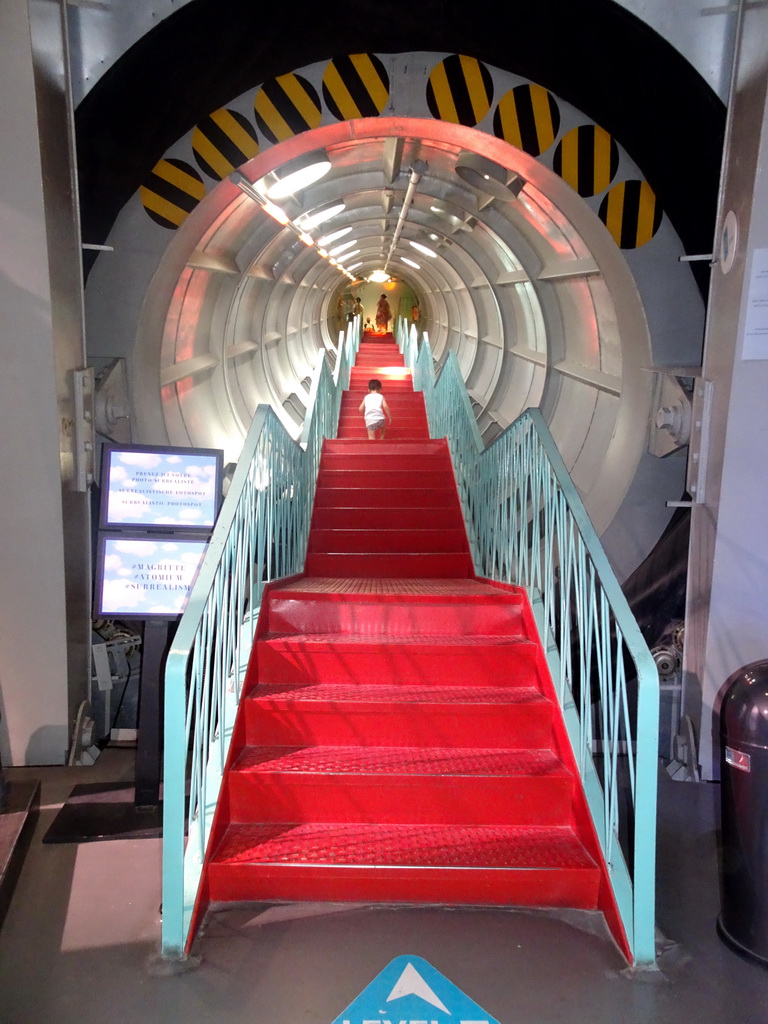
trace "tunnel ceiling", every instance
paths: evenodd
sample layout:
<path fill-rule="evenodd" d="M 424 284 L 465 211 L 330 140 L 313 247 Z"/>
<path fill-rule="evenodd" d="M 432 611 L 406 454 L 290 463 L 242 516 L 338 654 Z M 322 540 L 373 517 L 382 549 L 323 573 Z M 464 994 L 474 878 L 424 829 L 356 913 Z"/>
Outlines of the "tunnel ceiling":
<path fill-rule="evenodd" d="M 300 430 L 319 344 L 331 349 L 336 344 L 336 295 L 352 287 L 342 268 L 370 295 L 363 279 L 382 267 L 416 297 L 437 359 L 448 347 L 456 350 L 477 412 L 493 436 L 527 407 L 551 404 L 563 387 L 580 388 L 592 406 L 603 394 L 612 402 L 629 389 L 642 352 L 648 364 L 650 345 L 634 282 L 600 221 L 559 177 L 521 151 L 481 132 L 436 120 L 373 118 L 309 131 L 242 165 L 243 178 L 263 195 L 277 175 L 307 154 L 325 154 L 331 168 L 320 181 L 275 202 L 299 226 L 322 209 L 344 205 L 331 219 L 309 229 L 309 236 L 339 258 L 339 269 L 267 213 L 258 201 L 224 180 L 180 232 L 175 248 L 183 251 L 183 271 L 173 259 L 161 269 L 152 287 L 170 295 L 163 322 L 144 323 L 149 338 L 162 334 L 160 368 L 166 423 L 186 422 L 189 441 L 207 445 L 218 443 L 211 409 L 204 415 L 189 410 L 204 402 L 198 382 L 224 376 L 231 405 L 216 403 L 222 435 L 244 436 L 259 400 L 271 402 L 295 436 Z"/>

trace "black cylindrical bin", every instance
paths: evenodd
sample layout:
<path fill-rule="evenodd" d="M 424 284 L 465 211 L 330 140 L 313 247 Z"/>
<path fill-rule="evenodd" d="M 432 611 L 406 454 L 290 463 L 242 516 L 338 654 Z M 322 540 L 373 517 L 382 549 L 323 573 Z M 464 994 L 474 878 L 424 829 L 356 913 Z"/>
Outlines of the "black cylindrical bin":
<path fill-rule="evenodd" d="M 721 867 L 721 911 L 718 921 L 718 931 L 722 939 L 737 952 L 768 966 L 768 660 L 761 660 L 743 667 L 728 679 L 720 715 L 721 763 L 722 858 Z"/>

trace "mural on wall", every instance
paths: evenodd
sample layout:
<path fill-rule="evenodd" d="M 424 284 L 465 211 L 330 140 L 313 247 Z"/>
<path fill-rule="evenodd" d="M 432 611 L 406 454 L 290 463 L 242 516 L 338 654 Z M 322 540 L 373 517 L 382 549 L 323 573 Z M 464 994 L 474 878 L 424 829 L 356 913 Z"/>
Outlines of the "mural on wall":
<path fill-rule="evenodd" d="M 217 182 L 258 153 L 260 144 L 271 145 L 326 123 L 392 113 L 412 117 L 430 117 L 487 131 L 544 162 L 592 206 L 618 246 L 627 251 L 647 244 L 658 231 L 664 215 L 651 188 L 633 169 L 632 177 L 621 174 L 629 159 L 615 138 L 538 84 L 522 81 L 509 88 L 513 75 L 488 66 L 475 58 L 453 53 L 418 71 L 410 67 L 407 74 L 388 74 L 383 58 L 368 53 L 348 55 L 280 76 L 260 85 L 254 94 L 232 102 L 232 108 L 216 110 L 197 125 L 188 140 L 181 140 L 153 169 L 139 196 L 152 221 L 167 229 L 176 229 L 208 191 L 201 177 L 180 152 L 188 150 L 203 174 Z M 421 94 L 413 86 L 418 72 L 427 79 Z M 389 57 L 392 71 L 396 63 L 415 56 Z M 236 106 L 244 100 L 253 117 Z"/>

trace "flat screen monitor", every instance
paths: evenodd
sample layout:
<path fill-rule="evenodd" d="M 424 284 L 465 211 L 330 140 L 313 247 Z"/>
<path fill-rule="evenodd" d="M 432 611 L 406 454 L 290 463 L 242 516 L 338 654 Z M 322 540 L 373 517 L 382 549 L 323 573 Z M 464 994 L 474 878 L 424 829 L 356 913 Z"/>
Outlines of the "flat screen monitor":
<path fill-rule="evenodd" d="M 100 525 L 102 529 L 157 530 L 163 532 L 195 531 L 209 534 L 215 522 L 221 500 L 223 454 L 221 450 L 130 445 L 105 445 L 102 460 Z"/>
<path fill-rule="evenodd" d="M 181 539 L 143 534 L 133 536 L 127 533 L 102 534 L 98 538 L 95 572 L 94 612 L 97 617 L 138 618 L 174 618 L 182 614 L 207 546 L 207 541 L 185 537 Z"/>

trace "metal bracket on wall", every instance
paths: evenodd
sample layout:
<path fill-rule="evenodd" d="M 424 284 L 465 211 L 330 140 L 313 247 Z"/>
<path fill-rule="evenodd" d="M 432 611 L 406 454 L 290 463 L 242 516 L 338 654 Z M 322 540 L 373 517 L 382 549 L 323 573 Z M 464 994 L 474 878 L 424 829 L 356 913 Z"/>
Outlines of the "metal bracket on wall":
<path fill-rule="evenodd" d="M 687 472 L 687 489 L 694 503 L 701 504 L 706 500 L 706 482 L 713 385 L 712 381 L 700 378 L 696 382 L 693 395 L 691 431 Z"/>
<path fill-rule="evenodd" d="M 98 433 L 118 443 L 131 443 L 130 403 L 126 364 L 123 358 L 115 358 L 98 368 L 95 377 L 95 393 L 94 402 L 95 428 Z"/>
<path fill-rule="evenodd" d="M 692 405 L 691 396 L 695 386 L 695 371 L 685 368 L 654 371 L 655 375 L 651 422 L 648 447 L 650 453 L 661 458 L 680 452 L 689 444 L 691 433 Z"/>
<path fill-rule="evenodd" d="M 85 492 L 94 479 L 94 452 L 95 446 L 94 423 L 94 375 L 92 367 L 73 372 L 74 392 L 74 442 L 75 489 L 79 492 Z"/>

